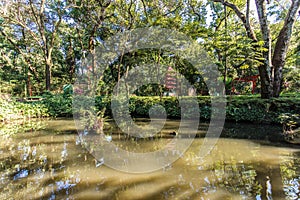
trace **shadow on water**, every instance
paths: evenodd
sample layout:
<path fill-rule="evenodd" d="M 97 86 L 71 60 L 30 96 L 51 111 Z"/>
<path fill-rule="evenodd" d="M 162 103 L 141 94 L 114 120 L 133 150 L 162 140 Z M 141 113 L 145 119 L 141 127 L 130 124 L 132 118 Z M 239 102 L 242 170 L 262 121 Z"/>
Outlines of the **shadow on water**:
<path fill-rule="evenodd" d="M 18 129 L 18 133 L 12 134 L 2 134 L 0 142 L 0 199 L 131 199 L 300 199 L 299 189 L 300 167 L 300 151 L 295 148 L 289 148 L 277 146 L 265 145 L 266 141 L 254 140 L 220 138 L 211 153 L 201 161 L 198 157 L 199 148 L 203 142 L 203 138 L 196 138 L 191 146 L 183 156 L 174 163 L 156 172 L 144 174 L 133 174 L 123 173 L 106 167 L 103 163 L 96 160 L 80 145 L 73 120 L 46 120 L 42 122 L 35 122 L 33 128 Z M 253 126 L 229 124 L 225 126 L 223 137 L 231 131 L 237 134 L 244 131 L 245 136 L 251 134 L 265 134 L 267 129 L 271 133 L 275 128 L 271 126 L 260 128 Z M 157 138 L 158 142 L 143 141 L 142 147 L 145 151 L 152 150 L 151 144 L 164 145 L 163 138 Z M 169 121 L 163 136 L 178 126 L 178 121 Z M 202 124 L 199 130 L 200 135 L 206 130 L 207 125 Z M 121 144 L 134 145 L 140 141 L 129 142 L 125 141 Z M 37 127 L 35 123 L 40 123 Z"/>

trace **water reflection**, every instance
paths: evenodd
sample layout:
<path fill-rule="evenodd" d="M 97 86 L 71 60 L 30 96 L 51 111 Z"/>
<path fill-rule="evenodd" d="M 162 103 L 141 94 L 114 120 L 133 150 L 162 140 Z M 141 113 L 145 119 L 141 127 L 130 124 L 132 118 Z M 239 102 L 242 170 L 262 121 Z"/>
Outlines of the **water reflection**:
<path fill-rule="evenodd" d="M 207 158 L 201 163 L 197 155 L 199 148 L 204 140 L 200 138 L 196 139 L 189 150 L 177 161 L 156 172 L 147 174 L 125 174 L 105 167 L 104 160 L 96 160 L 84 149 L 77 134 L 72 120 L 41 121 L 31 129 L 19 130 L 18 134 L 2 135 L 0 141 L 1 146 L 0 153 L 0 199 L 143 199 L 300 199 L 299 185 L 300 171 L 300 153 L 298 149 L 262 145 L 265 142 L 234 139 L 220 139 L 216 146 Z M 147 141 L 139 141 L 121 137 L 118 133 L 108 134 L 108 139 L 119 144 L 119 148 L 128 147 L 135 151 L 150 151 L 167 144 L 168 137 L 154 139 Z M 177 123 L 173 121 L 168 123 L 169 130 L 176 129 Z"/>
<path fill-rule="evenodd" d="M 299 199 L 300 195 L 300 171 L 299 173 L 300 154 L 298 151 L 297 153 L 291 154 L 289 158 L 285 158 L 285 162 L 281 163 L 280 165 L 280 169 L 282 176 L 283 189 L 287 199 Z"/>

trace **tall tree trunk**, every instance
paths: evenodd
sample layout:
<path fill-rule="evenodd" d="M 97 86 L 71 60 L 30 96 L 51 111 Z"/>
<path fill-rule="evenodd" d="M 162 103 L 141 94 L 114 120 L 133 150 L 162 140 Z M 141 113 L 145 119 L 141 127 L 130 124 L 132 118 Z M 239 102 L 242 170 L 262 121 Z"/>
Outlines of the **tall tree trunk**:
<path fill-rule="evenodd" d="M 241 21 L 242 21 L 243 25 L 244 26 L 248 37 L 254 41 L 257 42 L 257 39 L 249 20 L 249 19 L 246 18 L 250 16 L 245 16 L 245 14 L 240 11 L 238 7 L 234 4 L 224 0 L 212 0 L 215 2 L 219 2 L 226 6 L 231 8 L 236 14 Z"/>
<path fill-rule="evenodd" d="M 227 49 L 228 43 L 226 42 L 228 42 L 227 38 L 228 34 L 227 30 L 228 26 L 227 17 L 227 7 L 224 5 L 223 4 L 224 8 L 225 22 L 225 34 L 226 38 L 225 42 L 226 46 L 224 54 L 225 54 L 224 57 L 224 70 L 223 81 L 225 88 L 225 95 L 226 93 L 226 87 L 227 71 Z"/>
<path fill-rule="evenodd" d="M 264 63 L 259 67 L 259 71 L 261 80 L 261 97 L 263 98 L 278 97 L 281 91 L 282 77 L 282 71 L 285 64 L 286 56 L 291 37 L 293 26 L 296 18 L 297 12 L 299 9 L 300 0 L 292 0 L 292 4 L 287 14 L 284 25 L 282 29 L 279 34 L 275 47 L 274 52 L 272 58 L 271 43 L 271 36 L 269 27 L 267 19 L 266 11 L 265 0 L 255 0 L 261 29 L 262 36 L 264 41 L 264 48 L 268 50 L 263 53 Z M 225 0 L 212 0 L 215 2 L 219 2 L 235 11 L 236 15 L 240 18 L 246 30 L 248 37 L 254 41 L 252 42 L 257 42 L 256 36 L 249 21 L 249 1 L 247 0 L 247 10 L 246 16 L 242 13 L 236 5 Z M 253 47 L 258 47 L 255 43 Z"/>
<path fill-rule="evenodd" d="M 272 91 L 272 79 L 271 75 L 272 71 L 271 54 L 271 42 L 270 31 L 266 13 L 266 9 L 265 0 L 255 0 L 256 4 L 259 21 L 262 35 L 264 43 L 264 48 L 267 50 L 263 52 L 264 61 L 263 63 L 259 68 L 259 72 L 261 80 L 261 97 L 264 98 L 268 98 L 272 97 L 273 92 Z"/>
<path fill-rule="evenodd" d="M 260 24 L 261 26 L 261 30 L 263 34 L 263 38 L 265 42 L 264 47 L 269 50 L 268 51 L 264 53 L 265 62 L 260 66 L 259 67 L 259 72 L 261 80 L 261 98 L 262 98 L 266 99 L 271 97 L 272 95 L 271 72 L 271 43 L 269 27 L 267 21 L 266 13 L 265 4 L 264 0 L 256 0 L 256 4 L 259 17 Z M 246 15 L 240 11 L 238 7 L 234 4 L 224 0 L 214 0 L 214 2 L 219 2 L 226 6 L 231 8 L 236 14 L 242 22 L 247 33 L 248 38 L 249 38 L 254 42 L 253 46 L 257 48 L 257 44 L 254 44 L 258 41 L 252 27 L 250 23 L 249 14 L 249 7 L 250 9 L 249 1 L 247 1 L 247 6 Z"/>
<path fill-rule="evenodd" d="M 282 83 L 282 74 L 283 68 L 285 64 L 286 59 L 286 55 L 290 41 L 294 24 L 296 19 L 298 9 L 299 9 L 300 4 L 300 0 L 294 0 L 289 10 L 283 26 L 283 27 L 280 32 L 276 43 L 272 60 L 272 63 L 274 67 L 274 73 L 273 92 L 273 96 L 275 97 L 279 97 L 282 87 L 281 89 Z"/>
<path fill-rule="evenodd" d="M 69 83 L 72 83 L 73 78 L 75 71 L 76 66 L 75 65 L 75 55 L 71 37 L 69 37 L 69 43 L 67 53 L 66 59 L 66 63 L 68 67 L 68 71 Z"/>
<path fill-rule="evenodd" d="M 51 89 L 51 72 L 52 64 L 47 62 L 46 63 L 45 69 L 46 83 L 46 91 L 50 91 Z"/>
<path fill-rule="evenodd" d="M 30 78 L 31 80 L 31 76 L 29 72 L 27 74 L 27 82 L 26 80 L 27 84 L 25 85 L 27 85 L 26 89 L 27 91 L 27 95 L 32 96 L 32 91 L 31 82 Z"/>
<path fill-rule="evenodd" d="M 258 67 L 259 71 L 260 78 L 261 82 L 261 98 L 265 99 L 269 99 L 271 96 L 271 87 L 270 82 L 271 84 L 269 73 L 267 70 L 267 67 L 263 64 Z"/>

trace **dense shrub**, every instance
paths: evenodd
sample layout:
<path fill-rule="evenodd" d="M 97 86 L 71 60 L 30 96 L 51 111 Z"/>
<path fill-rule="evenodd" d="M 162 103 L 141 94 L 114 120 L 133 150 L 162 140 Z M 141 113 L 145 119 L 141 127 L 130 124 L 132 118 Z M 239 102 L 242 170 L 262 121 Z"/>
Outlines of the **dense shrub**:
<path fill-rule="evenodd" d="M 48 109 L 48 114 L 52 117 L 71 117 L 72 115 L 73 110 L 72 109 L 72 97 L 71 95 L 59 94 L 51 95 L 53 94 L 47 94 L 43 96 L 44 98 L 41 103 Z"/>
<path fill-rule="evenodd" d="M 247 96 L 235 96 L 227 98 L 226 115 L 226 120 L 230 121 L 241 122 L 268 123 L 280 123 L 280 116 L 287 113 L 296 114 L 300 114 L 300 97 L 296 96 L 284 96 L 280 98 L 267 100 L 261 99 L 257 96 Z M 44 101 L 26 103 L 1 100 L 0 104 L 0 121 L 10 118 L 41 117 L 47 116 L 56 117 L 71 117 L 73 114 L 72 104 L 73 96 L 70 94 L 57 94 L 53 95 L 49 93 L 44 95 Z M 181 109 L 179 104 L 179 100 L 175 97 L 148 97 L 132 96 L 129 101 L 128 109 L 133 117 L 149 117 L 149 109 L 155 105 L 160 105 L 165 108 L 168 118 L 181 118 Z M 94 99 L 91 99 L 87 102 L 86 96 L 77 103 L 84 104 L 78 107 L 82 107 L 86 104 L 93 105 L 90 101 L 94 102 L 95 112 L 105 110 L 105 116 L 112 116 L 110 97 L 99 96 Z M 212 112 L 211 103 L 211 98 L 208 96 L 198 96 L 197 101 L 199 106 L 200 116 L 202 120 L 209 120 Z M 188 116 L 193 112 L 187 109 L 182 112 Z M 191 101 L 192 97 L 184 97 L 184 101 Z"/>
<path fill-rule="evenodd" d="M 279 116 L 283 113 L 300 113 L 300 98 L 294 97 L 283 97 L 275 99 L 261 99 L 257 96 L 235 96 L 231 98 L 229 96 L 227 99 L 226 114 L 226 120 L 231 121 L 240 122 L 271 123 L 279 123 L 280 121 Z M 180 118 L 181 112 L 178 99 L 174 97 L 164 97 L 160 99 L 159 97 L 144 97 L 134 96 L 130 98 L 129 105 L 129 110 L 132 116 L 137 117 L 149 117 L 149 110 L 152 106 L 157 104 L 162 105 L 165 109 L 169 118 Z M 209 120 L 211 116 L 211 98 L 207 96 L 198 96 L 197 99 L 199 105 L 200 117 L 205 120 Z M 110 103 L 108 99 L 98 98 L 96 101 L 96 106 L 99 108 L 106 107 L 107 114 L 110 115 L 111 113 Z M 184 110 L 184 114 L 189 114 L 189 110 Z M 191 97 L 185 97 L 187 100 Z"/>
<path fill-rule="evenodd" d="M 22 102 L 10 101 L 4 100 L 0 98 L 0 121 L 7 121 L 19 119 L 35 118 L 48 117 L 49 115 L 47 107 L 40 102 Z"/>

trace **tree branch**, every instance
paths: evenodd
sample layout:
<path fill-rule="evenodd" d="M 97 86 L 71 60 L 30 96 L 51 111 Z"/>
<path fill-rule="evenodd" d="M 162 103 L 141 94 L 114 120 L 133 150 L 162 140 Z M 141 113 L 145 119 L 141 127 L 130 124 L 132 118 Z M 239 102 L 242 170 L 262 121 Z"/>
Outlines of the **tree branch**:
<path fill-rule="evenodd" d="M 145 1 L 143 0 L 141 0 L 143 7 L 144 13 L 146 17 L 148 23 L 149 23 L 149 19 L 147 10 Z"/>
<path fill-rule="evenodd" d="M 230 16 L 231 12 L 231 10 L 230 10 L 225 17 L 221 18 L 219 24 L 215 27 L 215 31 L 219 31 L 218 30 L 222 24 L 224 20 Z"/>
<path fill-rule="evenodd" d="M 298 10 L 300 6 L 300 0 L 293 0 L 292 3 L 291 7 L 290 7 L 283 26 L 279 33 L 278 38 L 276 42 L 273 56 L 272 61 L 272 62 L 276 63 L 277 62 L 281 62 L 283 61 L 285 56 L 286 56 L 287 49 L 291 38 L 293 26 L 295 21 Z"/>
<path fill-rule="evenodd" d="M 251 23 L 247 23 L 247 19 L 244 13 L 242 13 L 236 5 L 227 1 L 221 0 L 214 0 L 212 1 L 221 3 L 226 6 L 232 9 L 237 15 L 242 22 L 246 30 L 247 34 L 247 36 L 255 42 L 257 42 L 257 39 L 255 34 L 250 24 Z"/>
<path fill-rule="evenodd" d="M 9 44 L 10 42 L 12 46 L 13 45 L 18 52 L 24 57 L 25 61 L 28 65 L 28 68 L 30 71 L 34 76 L 37 81 L 40 82 L 40 79 L 39 79 L 36 71 L 33 67 L 32 69 L 31 62 L 27 57 L 26 55 L 14 41 L 10 38 L 8 36 L 4 31 L 0 29 L 1 33 L 9 42 Z"/>

